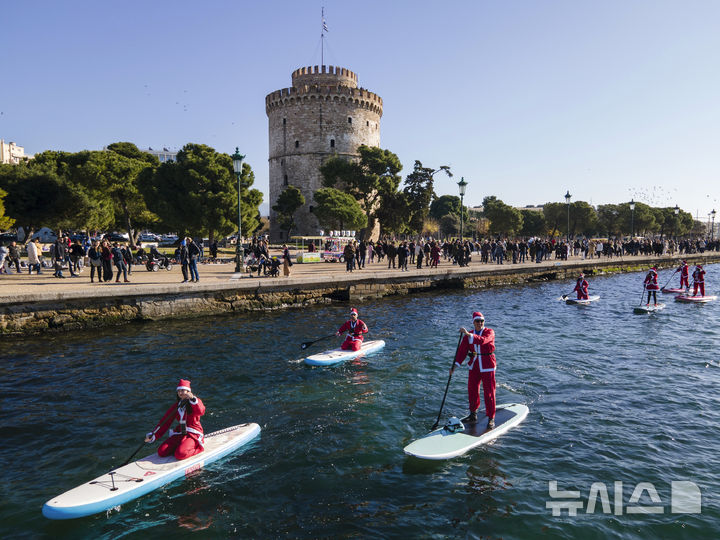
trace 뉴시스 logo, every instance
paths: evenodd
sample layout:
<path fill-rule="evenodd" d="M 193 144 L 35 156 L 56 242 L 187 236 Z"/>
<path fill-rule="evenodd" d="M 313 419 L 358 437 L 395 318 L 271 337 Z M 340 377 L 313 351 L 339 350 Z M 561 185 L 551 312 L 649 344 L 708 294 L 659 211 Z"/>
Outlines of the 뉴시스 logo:
<path fill-rule="evenodd" d="M 604 514 L 622 515 L 627 514 L 665 514 L 665 506 L 654 485 L 649 482 L 641 482 L 636 484 L 626 506 L 623 500 L 623 481 L 617 481 L 613 482 L 613 495 L 612 506 L 607 486 L 602 482 L 595 482 L 590 486 L 585 509 L 579 490 L 573 491 L 565 491 L 559 490 L 557 481 L 549 481 L 548 489 L 551 500 L 546 502 L 546 508 L 552 509 L 552 516 L 561 516 L 563 510 L 567 510 L 567 516 L 576 516 L 578 511 L 585 510 L 585 514 L 594 514 L 598 506 Z M 702 497 L 700 489 L 693 481 L 671 481 L 670 514 L 701 514 Z M 643 496 L 651 501 L 653 505 L 644 505 L 638 504 Z"/>

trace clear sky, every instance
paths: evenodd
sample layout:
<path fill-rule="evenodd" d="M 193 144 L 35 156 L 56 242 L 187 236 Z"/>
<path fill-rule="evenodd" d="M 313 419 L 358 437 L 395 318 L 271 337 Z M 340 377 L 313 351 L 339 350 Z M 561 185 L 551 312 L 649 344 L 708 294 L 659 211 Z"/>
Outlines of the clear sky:
<path fill-rule="evenodd" d="M 342 66 L 357 72 L 360 85 L 382 96 L 381 146 L 398 154 L 408 174 L 417 158 L 426 166 L 451 165 L 455 178 L 438 177 L 438 194 L 456 194 L 461 175 L 469 184 L 464 202 L 473 207 L 489 194 L 517 206 L 563 200 L 565 192 L 595 205 L 636 200 L 656 206 L 679 206 L 706 221 L 709 210 L 720 208 L 720 0 L 602 0 L 350 1 L 329 0 L 219 1 L 84 1 L 24 0 L 4 3 L 0 15 L 0 138 L 24 146 L 28 154 L 50 149 L 73 151 L 99 149 L 114 141 L 131 141 L 142 147 L 178 149 L 188 142 L 204 143 L 231 154 L 237 145 L 256 173 L 256 186 L 268 195 L 268 139 L 264 95 L 290 85 L 291 72 L 298 67 L 320 64 L 321 6 L 327 22 L 325 64 Z"/>

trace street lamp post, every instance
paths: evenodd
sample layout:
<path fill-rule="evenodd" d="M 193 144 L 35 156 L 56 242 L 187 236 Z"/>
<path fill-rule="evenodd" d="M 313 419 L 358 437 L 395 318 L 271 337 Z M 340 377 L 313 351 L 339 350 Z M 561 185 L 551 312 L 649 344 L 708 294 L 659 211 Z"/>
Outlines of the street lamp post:
<path fill-rule="evenodd" d="M 714 241 L 714 221 L 716 213 L 716 211 L 714 208 L 710 213 L 712 217 L 711 234 L 711 242 Z"/>
<path fill-rule="evenodd" d="M 571 195 L 568 190 L 565 195 L 565 197 L 567 208 L 567 226 L 566 243 L 569 244 L 569 232 L 570 224 L 569 209 L 570 205 Z"/>
<path fill-rule="evenodd" d="M 630 204 L 629 202 L 629 207 L 631 211 L 631 241 L 634 237 L 634 214 L 635 204 L 634 199 L 631 199 Z"/>
<path fill-rule="evenodd" d="M 675 239 L 677 242 L 677 230 L 676 232 L 678 218 L 677 217 L 679 214 L 680 209 L 679 208 L 677 204 L 673 210 L 676 217 L 675 222 L 674 231 L 675 235 Z"/>
<path fill-rule="evenodd" d="M 464 196 L 466 190 L 467 182 L 464 181 L 464 177 L 461 177 L 461 179 L 458 183 L 459 190 L 461 201 L 460 215 L 461 219 L 461 242 L 465 241 L 464 240 L 464 208 L 463 204 Z"/>
<path fill-rule="evenodd" d="M 235 152 L 232 156 L 233 167 L 237 180 L 238 212 L 238 232 L 236 244 L 236 259 L 235 272 L 242 272 L 244 267 L 244 254 L 242 246 L 241 206 L 241 185 L 242 163 L 245 156 L 240 154 L 237 146 Z"/>

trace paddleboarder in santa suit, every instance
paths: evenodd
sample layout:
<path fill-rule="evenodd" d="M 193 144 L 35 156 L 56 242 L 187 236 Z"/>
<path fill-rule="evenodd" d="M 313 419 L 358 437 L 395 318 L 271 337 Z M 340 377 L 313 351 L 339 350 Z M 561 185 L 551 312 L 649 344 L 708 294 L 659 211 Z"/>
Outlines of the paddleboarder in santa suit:
<path fill-rule="evenodd" d="M 689 268 L 685 260 L 682 260 L 681 265 L 678 269 L 680 273 L 680 289 L 685 288 L 686 292 L 689 288 Z"/>
<path fill-rule="evenodd" d="M 349 332 L 345 340 L 341 345 L 341 349 L 355 351 L 360 350 L 364 338 L 363 335 L 369 331 L 367 326 L 363 321 L 358 318 L 358 312 L 356 308 L 351 308 L 350 315 L 350 320 L 346 321 L 339 329 L 335 335 L 340 336 L 345 332 Z"/>
<path fill-rule="evenodd" d="M 577 293 L 577 300 L 586 300 L 589 298 L 588 293 L 588 289 L 589 283 L 585 280 L 583 272 L 582 274 L 581 272 L 577 280 L 576 285 L 574 289 Z"/>
<path fill-rule="evenodd" d="M 484 326 L 484 315 L 477 310 L 473 315 L 474 332 L 470 332 L 464 327 L 460 327 L 460 333 L 464 335 L 461 339 L 450 374 L 452 375 L 456 367 L 462 365 L 465 358 L 469 356 L 468 365 L 469 370 L 468 381 L 468 394 L 470 414 L 461 420 L 462 422 L 473 423 L 478 421 L 477 413 L 480 403 L 479 390 L 482 383 L 485 408 L 485 413 L 488 419 L 487 430 L 495 428 L 495 397 L 496 385 L 495 381 L 496 359 L 494 354 L 495 346 L 495 335 L 493 330 Z"/>
<path fill-rule="evenodd" d="M 654 305 L 657 306 L 657 291 L 659 290 L 659 286 L 657 281 L 658 277 L 657 268 L 653 266 L 648 273 L 644 281 L 644 284 L 648 294 L 647 297 L 647 301 L 646 305 L 649 307 L 651 295 L 654 301 Z"/>
<path fill-rule="evenodd" d="M 158 449 L 158 456 L 163 457 L 172 455 L 179 460 L 183 460 L 204 451 L 204 433 L 199 419 L 205 412 L 205 407 L 202 401 L 192 393 L 190 381 L 181 379 L 176 387 L 177 397 L 177 402 L 170 407 L 154 430 L 146 435 L 145 442 L 150 444 L 167 432 L 175 419 L 180 423 L 170 431 L 170 437 L 162 443 Z"/>
<path fill-rule="evenodd" d="M 697 264 L 695 269 L 692 275 L 694 283 L 693 284 L 693 296 L 697 296 L 698 288 L 700 289 L 700 296 L 705 296 L 705 289 L 704 278 L 705 272 L 701 264 Z"/>

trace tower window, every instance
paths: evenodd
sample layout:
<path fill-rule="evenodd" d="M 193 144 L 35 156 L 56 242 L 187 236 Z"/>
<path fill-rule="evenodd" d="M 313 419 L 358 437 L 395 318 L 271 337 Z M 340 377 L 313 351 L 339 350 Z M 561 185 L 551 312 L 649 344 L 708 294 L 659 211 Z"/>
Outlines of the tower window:
<path fill-rule="evenodd" d="M 335 147 L 335 141 L 336 140 L 332 139 L 330 141 L 330 147 L 333 148 Z"/>
<path fill-rule="evenodd" d="M 287 186 L 289 185 L 288 179 L 288 175 L 284 175 L 284 185 Z"/>
<path fill-rule="evenodd" d="M 351 124 L 352 124 L 352 118 L 350 117 L 348 117 L 348 123 Z"/>
<path fill-rule="evenodd" d="M 366 121 L 366 126 L 369 127 L 369 121 Z"/>
<path fill-rule="evenodd" d="M 283 118 L 282 123 L 284 125 L 286 125 L 286 118 Z"/>
<path fill-rule="evenodd" d="M 309 206 L 309 212 L 312 213 L 313 213 L 314 208 L 311 204 L 311 206 Z"/>
<path fill-rule="evenodd" d="M 299 140 L 296 140 L 295 143 L 295 148 L 299 148 Z"/>

